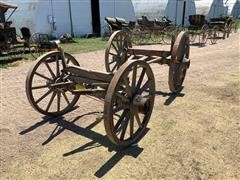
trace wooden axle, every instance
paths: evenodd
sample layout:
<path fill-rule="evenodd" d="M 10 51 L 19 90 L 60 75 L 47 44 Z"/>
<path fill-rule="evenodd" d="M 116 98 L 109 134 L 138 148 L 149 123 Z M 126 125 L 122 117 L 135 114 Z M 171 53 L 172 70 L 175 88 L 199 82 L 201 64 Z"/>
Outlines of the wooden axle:
<path fill-rule="evenodd" d="M 141 55 L 150 56 L 154 56 L 166 58 L 170 56 L 171 54 L 171 52 L 169 51 L 163 51 L 153 50 L 139 49 L 129 48 L 128 51 L 129 54 L 132 55 Z"/>
<path fill-rule="evenodd" d="M 114 74 L 112 73 L 107 73 L 96 71 L 88 70 L 78 66 L 68 66 L 64 69 L 63 70 L 65 73 L 69 72 L 75 76 L 87 79 L 99 81 L 104 82 L 110 83 L 110 81 L 111 81 Z"/>

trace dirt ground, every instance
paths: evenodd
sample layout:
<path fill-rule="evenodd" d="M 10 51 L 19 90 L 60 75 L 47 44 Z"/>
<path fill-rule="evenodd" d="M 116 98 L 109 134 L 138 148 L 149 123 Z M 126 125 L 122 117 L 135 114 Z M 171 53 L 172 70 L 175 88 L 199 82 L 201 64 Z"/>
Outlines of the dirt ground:
<path fill-rule="evenodd" d="M 0 133 L 0 179 L 94 179 L 98 178 L 111 179 L 224 179 L 240 179 L 240 115 L 239 111 L 240 85 L 240 33 L 232 34 L 228 39 L 219 41 L 215 46 L 209 44 L 205 47 L 191 46 L 191 65 L 184 83 L 184 88 L 179 95 L 170 95 L 167 82 L 168 74 L 168 68 L 157 64 L 151 65 L 155 75 L 157 89 L 154 110 L 148 126 L 148 132 L 138 145 L 126 149 L 120 150 L 107 139 L 103 124 L 99 119 L 103 110 L 103 103 L 87 97 L 81 97 L 78 103 L 78 108 L 62 117 L 57 119 L 52 119 L 42 115 L 32 109 L 27 100 L 25 93 L 25 79 L 32 62 L 23 62 L 19 66 L 1 70 L 1 81 L 0 106 L 1 110 Z M 81 65 L 90 69 L 104 70 L 104 51 L 75 55 Z M 148 48 L 161 49 L 161 45 L 145 47 Z"/>

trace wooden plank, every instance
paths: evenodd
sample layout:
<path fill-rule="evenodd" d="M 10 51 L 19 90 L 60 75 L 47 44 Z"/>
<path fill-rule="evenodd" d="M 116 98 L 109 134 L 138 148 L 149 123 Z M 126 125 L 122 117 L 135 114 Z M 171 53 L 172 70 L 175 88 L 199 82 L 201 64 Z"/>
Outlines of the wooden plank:
<path fill-rule="evenodd" d="M 108 73 L 96 71 L 88 70 L 78 66 L 73 66 L 75 65 L 67 67 L 63 70 L 66 72 L 69 72 L 73 74 L 75 76 L 76 76 L 88 79 L 95 80 L 96 80 L 109 83 L 112 79 L 113 75 L 113 73 Z"/>
<path fill-rule="evenodd" d="M 131 55 L 138 55 L 153 56 L 163 57 L 165 58 L 171 55 L 171 52 L 169 51 L 163 51 L 153 50 L 137 49 L 130 48 L 129 50 L 128 48 L 128 53 Z"/>

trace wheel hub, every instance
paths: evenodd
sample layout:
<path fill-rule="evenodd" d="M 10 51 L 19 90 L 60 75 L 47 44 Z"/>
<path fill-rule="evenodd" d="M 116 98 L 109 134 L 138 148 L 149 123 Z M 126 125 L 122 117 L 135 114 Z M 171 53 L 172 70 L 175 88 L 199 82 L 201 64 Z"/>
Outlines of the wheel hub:
<path fill-rule="evenodd" d="M 133 98 L 132 105 L 131 103 L 130 109 L 132 109 L 134 111 L 138 110 L 136 111 L 143 114 L 145 114 L 149 111 L 150 107 L 150 99 L 142 96 L 141 95 L 137 95 Z"/>
<path fill-rule="evenodd" d="M 70 83 L 64 81 L 63 78 L 59 77 L 57 77 L 57 78 L 51 81 L 47 81 L 46 84 L 47 85 L 49 89 L 51 89 L 55 91 L 66 92 L 68 88 L 71 84 L 68 84 Z"/>

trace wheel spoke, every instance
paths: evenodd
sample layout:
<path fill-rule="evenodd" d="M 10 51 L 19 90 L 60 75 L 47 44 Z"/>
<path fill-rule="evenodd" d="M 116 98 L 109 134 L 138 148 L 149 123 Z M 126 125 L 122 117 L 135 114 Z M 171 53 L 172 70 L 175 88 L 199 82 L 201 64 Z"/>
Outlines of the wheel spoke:
<path fill-rule="evenodd" d="M 140 94 L 144 91 L 148 89 L 151 82 L 151 80 L 149 80 L 141 87 L 143 88 L 141 88 L 136 92 L 139 94 Z"/>
<path fill-rule="evenodd" d="M 56 76 L 59 77 L 60 75 L 60 68 L 59 65 L 60 67 L 58 56 L 56 54 Z"/>
<path fill-rule="evenodd" d="M 56 77 L 51 68 L 47 62 L 44 62 L 44 63 L 49 71 L 53 79 L 57 78 Z"/>
<path fill-rule="evenodd" d="M 131 112 L 130 114 L 130 137 L 132 137 L 134 132 L 134 116 Z"/>
<path fill-rule="evenodd" d="M 113 72 L 118 68 L 119 62 L 117 60 L 116 63 L 111 71 L 112 72 Z"/>
<path fill-rule="evenodd" d="M 47 88 L 49 86 L 47 85 L 41 85 L 43 86 L 38 86 L 32 87 L 32 90 L 38 89 Z"/>
<path fill-rule="evenodd" d="M 117 54 L 110 52 L 108 53 L 113 56 L 117 56 Z"/>
<path fill-rule="evenodd" d="M 117 131 L 120 125 L 121 123 L 122 125 L 122 122 L 126 116 L 128 112 L 128 110 L 124 110 L 119 119 L 117 123 L 116 123 L 114 127 L 115 131 Z"/>
<path fill-rule="evenodd" d="M 56 95 L 56 92 L 54 91 L 50 100 L 46 109 L 46 112 L 48 112 L 50 108 L 50 106 L 51 106 L 54 99 Z"/>
<path fill-rule="evenodd" d="M 50 88 L 48 91 L 35 102 L 37 104 L 49 95 L 52 91 Z"/>
<path fill-rule="evenodd" d="M 123 127 L 122 132 L 120 136 L 120 140 L 123 140 L 127 129 L 130 117 L 130 111 L 126 116 L 126 118 L 123 124 Z"/>
<path fill-rule="evenodd" d="M 52 81 L 52 79 L 50 79 L 50 78 L 43 75 L 37 72 L 35 72 L 36 75 L 45 79 L 49 81 Z"/>
<path fill-rule="evenodd" d="M 116 62 L 116 60 L 111 60 L 113 61 L 109 62 L 109 66 L 110 65 Z"/>
<path fill-rule="evenodd" d="M 70 102 L 65 92 L 62 92 L 63 96 L 69 106 Z"/>
<path fill-rule="evenodd" d="M 129 99 L 125 96 L 119 93 L 120 92 L 115 92 L 115 95 L 121 99 L 121 100 L 125 102 L 129 102 Z"/>
<path fill-rule="evenodd" d="M 134 112 L 134 115 L 138 124 L 141 129 L 142 125 L 140 118 L 138 114 L 138 112 Z"/>
<path fill-rule="evenodd" d="M 113 109 L 113 113 L 115 114 L 120 111 L 124 109 L 124 106 L 117 106 L 117 107 Z"/>
<path fill-rule="evenodd" d="M 66 64 L 69 64 L 70 60 L 70 58 L 67 58 Z"/>
<path fill-rule="evenodd" d="M 146 71 L 145 67 L 142 71 L 138 81 L 137 83 L 136 90 L 137 92 L 141 86 L 143 79 Z"/>
<path fill-rule="evenodd" d="M 136 83 L 137 70 L 137 66 L 135 66 L 133 67 L 132 80 L 132 87 L 131 85 L 132 89 L 132 93 L 134 94 Z"/>
<path fill-rule="evenodd" d="M 120 39 L 118 38 L 122 37 L 120 35 L 116 37 L 116 42 L 118 50 L 120 50 L 121 53 L 122 48 L 121 50 Z"/>
<path fill-rule="evenodd" d="M 113 47 L 117 53 L 118 55 L 119 53 L 119 51 L 113 42 L 112 45 Z"/>
<path fill-rule="evenodd" d="M 60 109 L 60 102 L 61 96 L 61 92 L 57 92 L 57 110 L 59 113 Z"/>
<path fill-rule="evenodd" d="M 120 38 L 120 47 L 122 51 L 123 49 L 123 35 L 121 35 Z"/>

